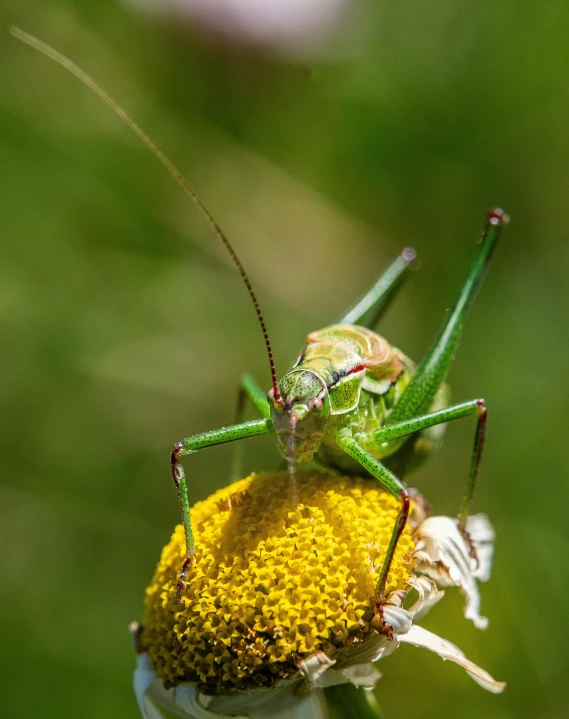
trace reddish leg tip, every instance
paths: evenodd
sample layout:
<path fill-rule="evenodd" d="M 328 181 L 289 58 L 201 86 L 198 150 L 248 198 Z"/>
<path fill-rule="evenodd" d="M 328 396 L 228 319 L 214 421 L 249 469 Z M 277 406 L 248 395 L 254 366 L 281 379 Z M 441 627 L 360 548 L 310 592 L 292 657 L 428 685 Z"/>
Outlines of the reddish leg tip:
<path fill-rule="evenodd" d="M 487 214 L 487 220 L 492 224 L 498 226 L 505 226 L 509 221 L 509 216 L 500 208 L 494 208 L 489 210 Z"/>
<path fill-rule="evenodd" d="M 178 462 L 179 456 L 181 452 L 183 449 L 183 442 L 179 442 L 174 445 L 174 449 L 171 454 L 171 464 L 174 465 Z"/>
<path fill-rule="evenodd" d="M 477 570 L 479 566 L 479 560 L 478 553 L 475 546 L 473 542 L 470 534 L 466 528 L 459 526 L 460 532 L 464 539 L 468 549 L 469 553 L 469 557 L 475 561 L 476 565 Z"/>
<path fill-rule="evenodd" d="M 393 627 L 386 622 L 384 612 L 383 598 L 373 598 L 373 606 L 374 614 L 380 619 L 382 626 L 380 631 L 388 640 L 393 641 L 394 639 Z"/>
<path fill-rule="evenodd" d="M 488 413 L 488 409 L 485 400 L 479 398 L 476 402 L 478 414 L 479 419 L 483 422 L 485 422 L 487 418 Z"/>
<path fill-rule="evenodd" d="M 183 444 L 179 442 L 175 444 L 174 449 L 171 454 L 171 466 L 172 478 L 175 485 L 179 493 L 180 479 L 180 468 L 178 463 L 180 454 L 183 449 Z"/>
<path fill-rule="evenodd" d="M 193 563 L 194 557 L 192 554 L 191 556 L 187 556 L 185 560 L 181 570 L 178 576 L 176 587 L 176 599 L 180 601 L 182 593 L 186 590 L 187 586 L 188 571 L 191 567 Z"/>

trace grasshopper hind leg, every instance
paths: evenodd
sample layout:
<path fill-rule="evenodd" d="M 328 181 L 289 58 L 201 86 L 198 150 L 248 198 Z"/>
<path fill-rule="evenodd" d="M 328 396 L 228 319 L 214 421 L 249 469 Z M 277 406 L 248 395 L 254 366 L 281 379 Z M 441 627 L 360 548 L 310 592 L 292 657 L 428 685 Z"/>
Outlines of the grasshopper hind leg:
<path fill-rule="evenodd" d="M 427 427 L 412 434 L 400 449 L 393 454 L 383 459 L 384 464 L 401 479 L 419 469 L 435 450 L 439 448 L 442 443 L 447 427 L 445 422 Z M 429 409 L 430 414 L 450 407 L 451 393 L 448 383 L 443 383 L 439 389 Z"/>
<path fill-rule="evenodd" d="M 417 257 L 414 248 L 409 247 L 404 249 L 372 287 L 356 305 L 345 315 L 339 320 L 339 324 L 350 324 L 361 325 L 371 329 L 378 322 L 388 307 L 406 278 L 410 267 Z"/>
<path fill-rule="evenodd" d="M 336 440 L 340 448 L 376 479 L 393 496 L 401 500 L 401 506 L 395 522 L 372 600 L 373 612 L 380 617 L 383 623 L 383 632 L 392 639 L 392 628 L 384 622 L 383 607 L 386 599 L 385 592 L 389 574 L 398 543 L 407 523 L 410 509 L 410 493 L 396 476 L 366 449 L 347 433 L 338 433 Z"/>

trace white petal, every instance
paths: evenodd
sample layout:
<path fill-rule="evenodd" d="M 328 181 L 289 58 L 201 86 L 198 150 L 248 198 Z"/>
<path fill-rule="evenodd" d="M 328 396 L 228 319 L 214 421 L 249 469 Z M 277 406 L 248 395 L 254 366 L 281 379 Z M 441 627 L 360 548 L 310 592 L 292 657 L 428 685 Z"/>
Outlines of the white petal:
<path fill-rule="evenodd" d="M 286 719 L 328 719 L 328 714 L 326 710 L 326 706 L 321 695 L 321 692 L 311 692 L 309 696 L 301 702 L 295 710 L 293 714 L 288 715 Z M 275 715 L 270 715 L 271 719 Z"/>
<path fill-rule="evenodd" d="M 426 574 L 443 586 L 455 585 L 459 587 L 461 592 L 466 597 L 465 612 L 466 618 L 471 619 L 477 628 L 484 629 L 488 623 L 487 619 L 480 615 L 480 597 L 475 576 L 478 565 L 477 561 L 470 556 L 470 548 L 458 528 L 457 521 L 448 517 L 428 517 L 416 531 L 416 543 L 414 555 L 416 562 L 415 571 Z M 485 562 L 488 556 L 488 546 L 485 550 Z M 485 571 L 489 574 L 489 568 L 485 566 Z"/>
<path fill-rule="evenodd" d="M 300 672 L 304 677 L 309 686 L 314 686 L 321 675 L 328 669 L 336 663 L 335 660 L 331 660 L 324 652 L 318 652 L 302 662 L 300 664 L 298 668 Z"/>
<path fill-rule="evenodd" d="M 324 672 L 311 686 L 315 689 L 322 689 L 327 687 L 341 684 L 350 683 L 357 687 L 369 688 L 373 688 L 381 675 L 370 662 L 367 663 L 347 666 L 341 669 L 331 668 Z M 391 643 L 396 645 L 396 641 Z"/>
<path fill-rule="evenodd" d="M 135 694 L 143 719 L 164 719 L 162 712 L 157 708 L 148 694 L 148 691 L 152 684 L 159 681 L 154 669 L 151 659 L 147 653 L 140 653 L 136 655 L 136 667 L 133 679 L 133 685 Z"/>
<path fill-rule="evenodd" d="M 211 712 L 215 711 L 224 716 L 228 715 L 232 717 L 242 714 L 251 719 L 291 719 L 302 716 L 312 717 L 311 712 L 315 711 L 314 707 L 305 706 L 316 693 L 310 692 L 305 688 L 305 683 L 300 677 L 297 681 L 286 681 L 283 686 L 256 689 L 231 695 L 220 695 L 213 697 L 200 696 L 200 703 Z"/>
<path fill-rule="evenodd" d="M 300 702 L 294 712 L 286 716 L 286 719 L 328 719 L 328 716 L 321 692 L 312 691 L 309 696 Z M 267 715 L 273 719 L 274 714 L 264 715 L 262 719 L 266 719 Z"/>
<path fill-rule="evenodd" d="M 413 531 L 430 515 L 430 506 L 426 500 L 416 488 L 407 488 L 411 496 L 412 504 L 411 512 L 408 518 L 408 522 Z"/>
<path fill-rule="evenodd" d="M 424 616 L 444 595 L 444 591 L 440 591 L 433 580 L 425 576 L 419 576 L 411 575 L 407 583 L 416 590 L 419 596 L 415 603 L 407 610 L 415 622 Z"/>
<path fill-rule="evenodd" d="M 486 515 L 481 514 L 473 515 L 468 518 L 466 527 L 472 541 L 477 551 L 478 559 L 478 566 L 474 572 L 474 576 L 481 581 L 488 581 L 490 577 L 494 547 L 495 532 Z"/>
<path fill-rule="evenodd" d="M 209 710 L 202 701 L 201 696 L 195 684 L 188 682 L 178 685 L 175 689 L 175 696 L 176 702 L 180 708 L 187 712 L 187 716 L 197 719 L 226 719 L 227 714 L 220 714 Z M 248 717 L 236 715 L 234 719 L 248 719 Z"/>
<path fill-rule="evenodd" d="M 403 634 L 408 632 L 413 622 L 412 617 L 409 611 L 402 608 L 393 606 L 387 604 L 383 606 L 383 611 L 385 622 L 391 626 L 394 634 L 395 635 Z"/>
<path fill-rule="evenodd" d="M 409 643 L 415 646 L 425 648 L 436 653 L 444 660 L 450 660 L 463 667 L 472 678 L 482 687 L 493 693 L 501 693 L 507 684 L 494 680 L 488 673 L 466 658 L 462 651 L 453 644 L 430 632 L 421 627 L 414 625 L 407 634 L 397 637 L 400 642 Z"/>
<path fill-rule="evenodd" d="M 333 672 L 339 674 L 346 680 L 355 686 L 369 689 L 373 689 L 382 675 L 371 663 L 352 666 L 336 671 L 332 670 L 326 674 Z"/>

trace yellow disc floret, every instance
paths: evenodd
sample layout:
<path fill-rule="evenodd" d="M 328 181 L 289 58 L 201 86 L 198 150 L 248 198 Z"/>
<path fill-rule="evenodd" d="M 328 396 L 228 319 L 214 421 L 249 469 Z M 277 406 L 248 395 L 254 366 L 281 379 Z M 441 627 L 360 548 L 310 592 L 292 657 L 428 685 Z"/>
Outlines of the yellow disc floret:
<path fill-rule="evenodd" d="M 176 600 L 176 582 L 185 554 L 183 526 L 178 526 L 164 551 L 147 593 L 143 640 L 159 675 L 169 687 L 184 681 L 199 681 L 207 693 L 223 693 L 260 686 L 269 686 L 298 672 L 298 664 L 317 651 L 324 651 L 332 660 L 340 650 L 372 634 L 372 597 L 400 505 L 399 501 L 380 488 L 376 480 L 305 473 L 297 475 L 299 505 L 292 505 L 290 477 L 286 472 L 257 474 L 233 484 L 194 506 L 191 512 L 196 544 L 195 558 L 181 600 Z M 411 569 L 413 543 L 409 526 L 400 538 L 388 580 L 387 592 L 405 588 Z"/>

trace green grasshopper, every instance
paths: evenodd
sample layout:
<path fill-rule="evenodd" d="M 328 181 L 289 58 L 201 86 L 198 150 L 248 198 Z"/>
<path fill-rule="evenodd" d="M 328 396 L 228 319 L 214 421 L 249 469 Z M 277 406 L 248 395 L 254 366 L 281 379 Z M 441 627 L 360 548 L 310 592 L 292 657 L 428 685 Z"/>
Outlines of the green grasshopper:
<path fill-rule="evenodd" d="M 433 427 L 474 414 L 477 418 L 472 459 L 466 490 L 458 516 L 459 528 L 467 539 L 466 523 L 480 465 L 487 423 L 487 407 L 483 398 L 448 406 L 445 380 L 460 338 L 462 324 L 477 294 L 501 231 L 509 219 L 501 209 L 489 210 L 469 272 L 431 347 L 418 367 L 371 328 L 380 319 L 404 279 L 416 253 L 410 248 L 404 250 L 371 289 L 338 323 L 309 334 L 306 345 L 292 368 L 278 381 L 269 337 L 257 298 L 237 254 L 208 210 L 175 166 L 149 138 L 103 90 L 77 66 L 49 46 L 15 27 L 11 34 L 65 67 L 99 96 L 152 151 L 207 219 L 240 273 L 255 309 L 267 350 L 273 385 L 267 395 L 249 374 L 241 379 L 237 414 L 240 420 L 247 399 L 262 417 L 196 435 L 177 442 L 171 455 L 172 477 L 177 490 L 186 540 L 186 557 L 180 570 L 176 590 L 179 598 L 184 591 L 195 553 L 186 478 L 179 458 L 210 446 L 276 432 L 280 453 L 287 461 L 291 476 L 292 502 L 296 504 L 295 465 L 313 460 L 328 472 L 367 473 L 402 503 L 373 595 L 373 611 L 382 617 L 386 583 L 394 553 L 410 511 L 410 494 L 397 474 L 417 465 L 433 446 Z"/>
<path fill-rule="evenodd" d="M 410 493 L 389 465 L 403 467 L 418 463 L 431 445 L 429 429 L 455 419 L 476 415 L 477 420 L 471 465 L 466 491 L 458 514 L 459 528 L 467 540 L 466 523 L 479 469 L 486 431 L 487 409 L 484 399 L 477 399 L 446 407 L 447 388 L 444 382 L 460 337 L 462 324 L 481 284 L 495 246 L 508 217 L 501 209 L 492 209 L 488 213 L 475 256 L 464 283 L 438 334 L 420 365 L 416 367 L 403 353 L 369 328 L 382 316 L 415 255 L 408 247 L 355 307 L 336 324 L 309 334 L 304 348 L 291 370 L 278 382 L 267 333 L 255 300 L 269 355 L 273 385 L 267 396 L 250 375 L 244 375 L 239 394 L 251 402 L 262 418 L 195 435 L 176 444 L 171 457 L 173 479 L 179 495 L 186 537 L 186 558 L 179 576 L 177 594 L 185 589 L 188 570 L 193 563 L 194 547 L 185 476 L 179 458 L 203 448 L 272 432 L 276 432 L 281 455 L 287 459 L 293 480 L 295 464 L 315 459 L 324 466 L 350 473 L 367 472 L 402 502 L 373 596 L 374 611 L 382 617 L 386 582 L 396 547 L 409 515 Z"/>

